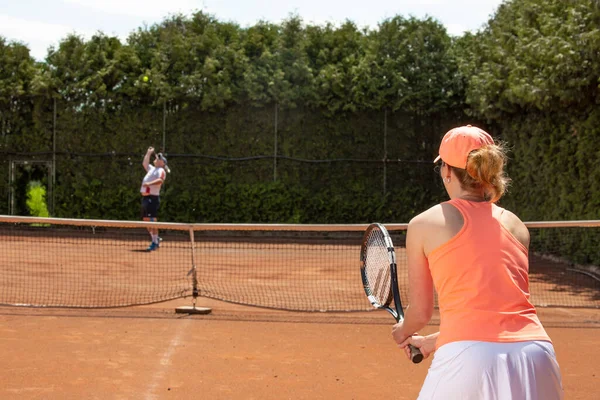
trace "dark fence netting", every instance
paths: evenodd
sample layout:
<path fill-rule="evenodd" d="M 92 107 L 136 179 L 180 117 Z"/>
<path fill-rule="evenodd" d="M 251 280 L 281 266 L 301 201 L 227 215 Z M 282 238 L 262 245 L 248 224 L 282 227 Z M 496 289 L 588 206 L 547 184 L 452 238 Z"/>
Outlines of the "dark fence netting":
<path fill-rule="evenodd" d="M 32 181 L 39 182 L 46 190 L 46 199 L 51 216 L 71 218 L 139 219 L 139 186 L 144 173 L 140 163 L 149 145 L 167 154 L 172 173 L 168 177 L 162 192 L 161 219 L 177 222 L 205 222 L 350 223 L 383 220 L 406 221 L 417 212 L 442 199 L 443 191 L 433 171 L 432 162 L 440 136 L 459 121 L 453 112 L 423 115 L 387 110 L 368 110 L 334 114 L 305 107 L 290 109 L 276 106 L 260 107 L 237 105 L 221 110 L 203 111 L 201 105 L 190 103 L 153 104 L 128 101 L 73 105 L 74 102 L 44 100 L 38 104 L 36 122 L 25 134 L 7 137 L 2 152 L 0 193 L 5 200 L 0 207 L 2 214 L 31 215 L 31 209 L 27 206 L 28 188 Z"/>

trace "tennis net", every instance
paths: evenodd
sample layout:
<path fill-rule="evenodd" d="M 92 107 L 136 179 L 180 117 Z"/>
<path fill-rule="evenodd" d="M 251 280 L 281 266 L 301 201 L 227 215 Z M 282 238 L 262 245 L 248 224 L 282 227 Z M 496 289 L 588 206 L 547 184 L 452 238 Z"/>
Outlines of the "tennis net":
<path fill-rule="evenodd" d="M 0 274 L 0 305 L 40 307 L 104 308 L 147 304 L 179 298 L 202 296 L 247 305 L 299 311 L 363 311 L 373 309 L 364 294 L 359 274 L 361 240 L 366 225 L 188 224 L 0 216 L 0 248 L 2 263 Z M 600 220 L 563 223 L 529 223 L 532 239 L 530 277 L 532 300 L 536 306 L 600 307 L 600 279 L 597 267 L 600 263 L 587 253 L 600 238 Z M 385 224 L 393 239 L 397 255 L 399 282 L 404 297 L 408 291 L 406 257 L 404 249 L 406 224 Z M 159 228 L 163 240 L 158 251 L 146 252 L 150 237 L 147 231 L 149 227 Z M 572 261 L 568 256 L 575 256 L 580 261 Z"/>

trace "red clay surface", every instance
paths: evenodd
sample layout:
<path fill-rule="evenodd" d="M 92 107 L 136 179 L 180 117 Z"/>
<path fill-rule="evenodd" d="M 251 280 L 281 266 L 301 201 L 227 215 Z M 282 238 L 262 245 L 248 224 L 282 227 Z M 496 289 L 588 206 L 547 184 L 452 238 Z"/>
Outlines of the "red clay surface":
<path fill-rule="evenodd" d="M 99 310 L 0 307 L 0 399 L 331 399 L 416 398 L 431 360 L 413 366 L 396 348 L 390 336 L 393 319 L 384 311 L 341 313 L 310 313 L 270 310 L 201 298 L 197 304 L 214 308 L 212 314 L 191 316 L 174 313 L 175 306 L 192 304 L 189 297 L 153 305 Z M 157 290 L 162 299 L 191 294 L 191 279 L 187 274 L 192 263 L 189 243 L 172 240 L 155 253 L 141 253 L 147 241 L 103 242 L 100 237 L 53 242 L 13 236 L 0 242 L 3 259 L 0 277 L 0 302 L 87 305 L 104 305 L 156 300 Z M 327 307 L 371 308 L 363 293 L 358 273 L 358 250 L 356 246 L 256 247 L 243 250 L 231 248 L 232 243 L 198 245 L 197 263 L 201 294 L 238 302 L 304 309 L 327 303 Z M 567 399 L 599 399 L 600 377 L 600 309 L 539 309 L 540 316 L 555 344 Z M 534 269 L 545 260 L 533 260 L 531 277 L 532 299 L 539 304 L 550 304 L 556 299 L 583 301 L 586 305 L 599 306 L 600 296 L 593 280 L 566 273 L 563 267 Z M 407 273 L 399 259 L 399 276 Z M 433 332 L 438 327 L 431 325 L 423 333 Z"/>
<path fill-rule="evenodd" d="M 431 360 L 413 366 L 397 349 L 391 339 L 391 317 L 383 311 L 356 313 L 301 313 L 277 311 L 248 307 L 201 298 L 196 305 L 212 307 L 211 315 L 190 316 L 173 312 L 176 306 L 191 304 L 189 298 L 155 305 L 109 310 L 71 310 L 0 307 L 0 381 L 0 398 L 5 399 L 342 399 L 366 399 L 379 398 L 416 399 Z M 587 309 L 540 309 L 540 316 L 553 340 L 562 372 L 566 399 L 597 399 L 600 382 L 600 311 Z M 431 325 L 423 333 L 433 332 L 438 327 Z"/>

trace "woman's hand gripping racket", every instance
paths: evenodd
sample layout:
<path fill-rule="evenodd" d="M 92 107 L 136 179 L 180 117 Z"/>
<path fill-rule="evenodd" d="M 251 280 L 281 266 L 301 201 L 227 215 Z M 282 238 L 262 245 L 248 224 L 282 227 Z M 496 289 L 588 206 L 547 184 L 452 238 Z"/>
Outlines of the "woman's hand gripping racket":
<path fill-rule="evenodd" d="M 397 279 L 397 270 L 395 252 L 391 238 L 386 228 L 382 224 L 374 223 L 367 228 L 363 237 L 363 241 L 361 247 L 361 274 L 365 292 L 370 302 L 375 308 L 387 310 L 399 322 L 403 320 L 404 316 Z M 421 363 L 423 356 L 419 349 L 409 344 L 413 363 Z M 394 304 L 394 309 L 390 307 L 393 298 Z"/>

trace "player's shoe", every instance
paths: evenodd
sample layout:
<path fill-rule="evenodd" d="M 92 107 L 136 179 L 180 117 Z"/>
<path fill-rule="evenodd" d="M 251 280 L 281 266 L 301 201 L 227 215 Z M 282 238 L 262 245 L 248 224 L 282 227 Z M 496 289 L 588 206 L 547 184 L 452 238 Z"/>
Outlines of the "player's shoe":
<path fill-rule="evenodd" d="M 148 252 L 153 251 L 159 248 L 159 247 L 158 243 L 152 242 L 146 250 Z"/>

